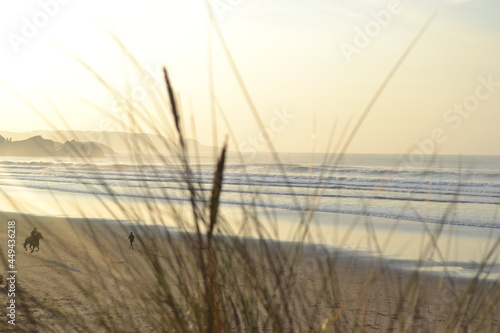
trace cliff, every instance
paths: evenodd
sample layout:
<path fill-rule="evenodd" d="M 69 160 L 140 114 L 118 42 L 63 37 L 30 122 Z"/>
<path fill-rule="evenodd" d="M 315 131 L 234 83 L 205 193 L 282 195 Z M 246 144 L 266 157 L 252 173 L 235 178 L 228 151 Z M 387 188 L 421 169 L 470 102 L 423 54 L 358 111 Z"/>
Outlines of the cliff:
<path fill-rule="evenodd" d="M 96 158 L 104 157 L 116 154 L 113 149 L 103 144 L 92 142 L 79 142 L 74 140 L 63 143 L 59 143 L 52 140 L 44 139 L 42 136 L 38 135 L 27 139 L 18 141 L 13 141 L 0 136 L 0 156 L 15 156 L 38 157 L 50 156 L 73 157 Z"/>

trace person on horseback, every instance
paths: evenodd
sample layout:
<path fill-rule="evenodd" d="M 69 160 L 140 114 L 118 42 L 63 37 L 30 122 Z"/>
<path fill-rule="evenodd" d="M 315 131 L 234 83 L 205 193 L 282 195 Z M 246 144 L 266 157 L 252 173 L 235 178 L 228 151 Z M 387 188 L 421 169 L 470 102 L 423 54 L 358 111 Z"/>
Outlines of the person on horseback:
<path fill-rule="evenodd" d="M 30 254 L 31 253 L 36 249 L 37 253 L 39 250 L 39 240 L 43 238 L 42 233 L 38 232 L 36 228 L 37 227 L 35 227 L 30 236 L 27 237 L 23 245 L 26 251 L 29 244 L 31 250 Z"/>
<path fill-rule="evenodd" d="M 31 236 L 30 240 L 33 239 L 34 239 L 34 238 L 38 233 L 37 229 L 35 226 L 34 228 L 31 232 Z"/>

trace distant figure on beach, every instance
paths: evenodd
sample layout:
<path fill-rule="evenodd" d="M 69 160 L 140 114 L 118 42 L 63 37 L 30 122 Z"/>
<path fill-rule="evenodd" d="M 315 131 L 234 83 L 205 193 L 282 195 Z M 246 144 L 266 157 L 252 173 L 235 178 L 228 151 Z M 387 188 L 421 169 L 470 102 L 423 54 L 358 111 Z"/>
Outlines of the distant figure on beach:
<path fill-rule="evenodd" d="M 38 234 L 37 229 L 35 226 L 31 233 L 31 236 L 32 238 Z"/>
<path fill-rule="evenodd" d="M 39 241 L 44 238 L 43 237 L 41 233 L 36 230 L 36 227 L 31 233 L 31 235 L 26 238 L 24 243 L 23 245 L 26 251 L 27 251 L 28 244 L 31 250 L 30 254 L 31 252 L 32 254 L 36 248 L 37 253 L 39 250 Z"/>
<path fill-rule="evenodd" d="M 130 235 L 128 236 L 128 240 L 130 240 L 130 244 L 129 249 L 134 249 L 133 243 L 135 238 L 135 234 L 134 236 L 133 232 L 130 232 Z"/>

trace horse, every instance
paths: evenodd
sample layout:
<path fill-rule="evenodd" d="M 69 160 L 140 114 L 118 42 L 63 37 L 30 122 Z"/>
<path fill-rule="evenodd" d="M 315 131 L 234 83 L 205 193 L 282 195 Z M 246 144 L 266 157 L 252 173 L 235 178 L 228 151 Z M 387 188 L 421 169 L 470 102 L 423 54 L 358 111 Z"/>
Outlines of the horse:
<path fill-rule="evenodd" d="M 27 245 L 29 244 L 31 251 L 30 253 L 33 253 L 35 248 L 38 250 L 36 250 L 38 253 L 39 249 L 39 240 L 42 239 L 43 239 L 43 237 L 41 233 L 37 233 L 33 236 L 31 236 L 27 237 L 23 245 L 26 251 L 27 251 Z"/>

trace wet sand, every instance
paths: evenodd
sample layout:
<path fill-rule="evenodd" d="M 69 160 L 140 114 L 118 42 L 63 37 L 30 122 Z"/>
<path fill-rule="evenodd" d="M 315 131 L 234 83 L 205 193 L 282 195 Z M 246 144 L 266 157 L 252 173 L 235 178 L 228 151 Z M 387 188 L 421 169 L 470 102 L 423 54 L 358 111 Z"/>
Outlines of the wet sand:
<path fill-rule="evenodd" d="M 111 221 L 57 218 L 0 213 L 1 274 L 7 277 L 7 221 L 16 221 L 15 297 L 10 297 L 5 288 L 0 293 L 2 305 L 15 298 L 15 326 L 9 324 L 5 305 L 0 321 L 0 332 L 153 332 L 174 331 L 163 318 L 165 313 L 172 313 L 172 308 L 158 301 L 162 282 L 177 286 L 187 283 L 193 294 L 200 290 L 196 257 L 207 248 L 190 235 L 160 226 L 141 227 Z M 222 247 L 221 258 L 228 248 L 244 248 L 249 255 L 245 260 L 253 262 L 255 276 L 249 278 L 248 263 L 232 264 L 242 269 L 230 273 L 239 281 L 253 289 L 251 281 L 259 281 L 270 286 L 269 290 L 277 293 L 275 301 L 294 312 L 293 327 L 285 327 L 290 331 L 318 331 L 323 328 L 327 331 L 384 332 L 441 332 L 468 329 L 475 332 L 500 332 L 500 295 L 498 281 L 477 282 L 456 278 L 412 273 L 394 268 L 394 263 L 367 256 L 360 256 L 352 252 L 326 252 L 315 246 L 306 246 L 295 256 L 296 243 L 263 242 L 249 239 L 236 242 L 237 246 Z M 40 251 L 31 254 L 25 251 L 22 244 L 35 225 L 45 238 L 40 241 Z M 131 230 L 136 234 L 135 250 L 129 249 L 127 237 Z M 254 331 L 274 330 L 258 318 Z M 181 288 L 175 288 L 172 295 L 182 308 Z M 278 292 L 283 285 L 291 300 L 282 301 Z M 232 245 L 234 239 L 227 237 L 218 240 Z M 186 258 L 186 266 L 175 262 L 179 257 Z M 305 318 L 313 318 L 314 327 L 305 324 Z M 244 309 L 236 307 L 234 311 L 241 314 Z"/>

